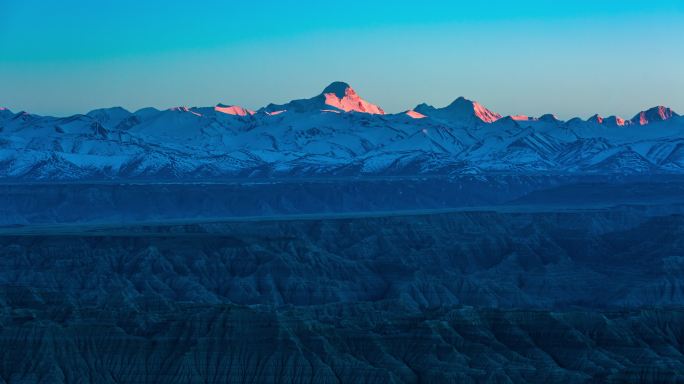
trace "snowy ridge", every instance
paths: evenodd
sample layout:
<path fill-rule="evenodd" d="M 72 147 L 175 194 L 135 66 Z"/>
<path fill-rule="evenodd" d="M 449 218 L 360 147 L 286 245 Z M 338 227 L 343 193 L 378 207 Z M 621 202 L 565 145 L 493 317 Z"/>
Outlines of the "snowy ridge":
<path fill-rule="evenodd" d="M 162 110 L 147 108 L 132 112 L 119 107 L 94 110 L 84 115 L 52 117 L 0 109 L 0 179 L 60 180 L 136 178 L 183 179 L 223 177 L 284 177 L 372 175 L 435 175 L 504 172 L 508 173 L 583 174 L 684 173 L 684 119 L 669 108 L 661 106 L 642 111 L 629 120 L 614 116 L 606 117 L 595 115 L 587 119 L 574 118 L 564 122 L 549 114 L 538 117 L 520 115 L 504 117 L 473 101 L 460 97 L 446 107 L 438 108 L 423 104 L 400 114 L 387 114 L 378 106 L 363 99 L 346 83 L 334 82 L 314 98 L 294 100 L 282 105 L 271 104 L 257 111 L 234 105 L 218 104 L 212 107 L 179 107 Z"/>

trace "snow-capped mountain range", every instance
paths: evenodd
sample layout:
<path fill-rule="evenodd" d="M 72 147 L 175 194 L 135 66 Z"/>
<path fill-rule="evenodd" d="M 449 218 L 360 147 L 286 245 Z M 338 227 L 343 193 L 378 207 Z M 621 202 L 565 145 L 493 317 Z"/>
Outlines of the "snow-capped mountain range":
<path fill-rule="evenodd" d="M 631 119 L 595 116 L 585 120 L 579 118 L 563 121 L 550 114 L 537 117 L 499 115 L 476 102 L 461 97 L 442 109 L 423 103 L 403 113 L 387 114 L 378 106 L 363 99 L 346 83 L 334 82 L 313 98 L 296 100 L 282 105 L 271 104 L 255 112 L 238 106 L 219 104 L 212 107 L 178 107 L 165 110 L 145 108 L 132 113 L 120 107 L 94 110 L 84 115 L 64 117 L 42 116 L 0 108 L 0 179 L 51 180 L 136 179 L 199 179 L 229 177 L 283 177 L 385 175 L 435 175 L 503 173 L 536 174 L 597 174 L 684 173 L 684 118 L 667 107 L 659 106 L 638 113 Z"/>

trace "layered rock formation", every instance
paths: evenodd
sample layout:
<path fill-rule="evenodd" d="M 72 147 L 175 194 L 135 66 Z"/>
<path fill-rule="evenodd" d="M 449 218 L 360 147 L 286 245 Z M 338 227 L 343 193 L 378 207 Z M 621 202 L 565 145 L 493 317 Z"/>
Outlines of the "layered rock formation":
<path fill-rule="evenodd" d="M 533 209 L 519 207 L 420 215 L 385 215 L 350 217 L 124 225 L 73 224 L 48 227 L 4 227 L 0 235 L 0 383 L 47 382 L 157 383 L 292 382 L 659 382 L 676 381 L 684 367 L 684 316 L 681 310 L 684 299 L 684 218 L 674 205 L 559 210 Z"/>

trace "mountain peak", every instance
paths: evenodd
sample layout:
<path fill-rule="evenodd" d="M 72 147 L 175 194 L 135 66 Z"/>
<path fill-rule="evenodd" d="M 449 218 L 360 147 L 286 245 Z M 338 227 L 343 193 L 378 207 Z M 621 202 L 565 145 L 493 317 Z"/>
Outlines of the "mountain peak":
<path fill-rule="evenodd" d="M 604 120 L 604 118 L 598 114 L 596 114 L 592 116 L 586 121 L 592 122 L 598 124 L 603 124 Z"/>
<path fill-rule="evenodd" d="M 449 106 L 458 105 L 470 105 L 474 103 L 474 102 L 462 96 L 460 96 L 454 100 Z"/>
<path fill-rule="evenodd" d="M 284 111 L 290 111 L 302 113 L 315 112 L 353 112 L 373 114 L 385 114 L 382 108 L 361 98 L 349 84 L 341 81 L 336 81 L 327 86 L 320 95 L 307 99 L 303 99 L 293 100 L 288 103 L 280 105 L 274 104 L 270 104 L 266 107 L 260 110 L 268 114 L 280 113 Z"/>
<path fill-rule="evenodd" d="M 614 115 L 607 117 L 603 117 L 597 114 L 595 114 L 586 121 L 591 122 L 596 124 L 610 126 L 623 126 L 627 124 L 627 121 L 619 117 Z"/>
<path fill-rule="evenodd" d="M 475 121 L 479 121 L 487 123 L 492 123 L 502 118 L 501 115 L 491 111 L 477 102 L 461 97 L 459 97 L 447 106 L 443 108 L 436 108 L 427 104 L 423 103 L 416 107 L 412 110 L 426 116 L 429 116 L 451 121 L 461 121 L 466 122 Z"/>
<path fill-rule="evenodd" d="M 324 97 L 324 104 L 335 108 L 345 112 L 356 112 L 374 114 L 386 114 L 380 107 L 361 98 L 348 83 L 338 81 L 332 83 L 324 89 L 322 96 Z"/>
<path fill-rule="evenodd" d="M 333 94 L 339 98 L 342 98 L 346 96 L 348 90 L 354 91 L 353 89 L 348 83 L 339 81 L 335 81 L 329 85 L 323 90 L 323 94 Z"/>
<path fill-rule="evenodd" d="M 503 116 L 488 109 L 479 103 L 465 98 L 461 96 L 452 102 L 446 109 L 455 111 L 461 114 L 473 114 L 478 119 L 486 123 L 492 123 L 502 118 Z"/>
<path fill-rule="evenodd" d="M 112 128 L 116 126 L 124 120 L 128 118 L 134 114 L 120 106 L 115 107 L 105 108 L 96 109 L 89 112 L 86 115 L 94 119 L 102 125 L 107 128 Z"/>
<path fill-rule="evenodd" d="M 668 120 L 674 117 L 680 116 L 671 109 L 671 108 L 663 106 L 657 106 L 644 111 L 643 111 L 634 116 L 631 121 L 635 124 L 644 125 L 655 122 Z"/>
<path fill-rule="evenodd" d="M 610 125 L 619 126 L 624 126 L 628 124 L 628 121 L 620 117 L 614 115 L 606 118 L 604 120 L 605 123 Z"/>
<path fill-rule="evenodd" d="M 561 121 L 553 114 L 548 113 L 539 117 L 539 120 L 545 122 L 556 122 Z"/>
<path fill-rule="evenodd" d="M 214 111 L 230 115 L 241 116 L 254 115 L 255 113 L 254 111 L 235 105 L 227 105 L 219 103 L 214 107 Z"/>

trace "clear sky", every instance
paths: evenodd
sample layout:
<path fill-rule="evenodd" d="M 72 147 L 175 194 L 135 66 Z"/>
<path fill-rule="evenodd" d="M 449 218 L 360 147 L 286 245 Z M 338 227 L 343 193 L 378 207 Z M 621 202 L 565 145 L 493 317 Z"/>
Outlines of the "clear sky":
<path fill-rule="evenodd" d="M 313 96 L 334 80 L 347 81 L 365 98 L 392 113 L 408 109 L 421 102 L 444 106 L 460 95 L 474 99 L 500 113 L 537 115 L 552 111 L 562 117 L 619 114 L 628 117 L 646 107 L 664 103 L 684 113 L 684 0 L 590 0 L 448 1 L 358 0 L 336 1 L 262 1 L 0 0 L 0 106 L 42 114 L 65 115 L 118 104 L 132 110 L 145 106 L 159 107 L 234 104 L 256 109 L 268 103 Z"/>

